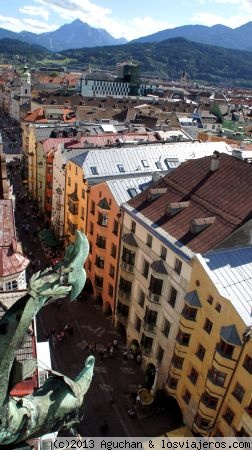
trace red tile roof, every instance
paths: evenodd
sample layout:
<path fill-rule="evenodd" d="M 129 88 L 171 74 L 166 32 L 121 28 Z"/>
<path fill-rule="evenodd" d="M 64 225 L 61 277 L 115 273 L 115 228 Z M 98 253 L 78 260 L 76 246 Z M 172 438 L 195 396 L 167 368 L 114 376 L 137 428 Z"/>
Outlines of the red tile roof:
<path fill-rule="evenodd" d="M 167 192 L 152 201 L 148 200 L 148 189 L 128 202 L 128 204 L 165 231 L 194 252 L 205 252 L 216 247 L 235 230 L 252 217 L 252 165 L 228 155 L 221 153 L 219 167 L 214 173 L 210 169 L 211 157 L 187 161 L 156 183 L 150 188 L 167 188 Z M 203 230 L 197 234 L 193 233 L 191 226 L 193 219 L 204 219 L 216 217 L 210 224 L 208 220 L 202 222 L 209 224 Z M 189 200 L 189 206 L 183 209 L 175 215 L 167 214 L 167 207 L 169 203 L 185 202 Z"/>
<path fill-rule="evenodd" d="M 110 134 L 105 134 L 98 135 L 82 136 L 79 141 L 76 137 L 64 138 L 48 138 L 43 142 L 43 146 L 45 153 L 50 152 L 53 148 L 56 152 L 58 145 L 64 143 L 67 148 L 85 148 L 89 144 L 93 145 L 96 147 L 100 147 L 108 145 L 108 143 L 113 144 L 117 143 L 119 138 L 124 142 L 136 140 L 141 139 L 148 142 L 156 142 L 157 138 L 155 137 L 154 133 L 138 133 L 116 134 L 117 133 Z"/>
<path fill-rule="evenodd" d="M 16 239 L 14 225 L 14 221 L 12 204 L 12 200 L 0 200 L 0 276 L 4 277 L 7 276 L 22 272 L 29 265 L 29 260 L 23 256 L 23 255 L 16 251 Z"/>

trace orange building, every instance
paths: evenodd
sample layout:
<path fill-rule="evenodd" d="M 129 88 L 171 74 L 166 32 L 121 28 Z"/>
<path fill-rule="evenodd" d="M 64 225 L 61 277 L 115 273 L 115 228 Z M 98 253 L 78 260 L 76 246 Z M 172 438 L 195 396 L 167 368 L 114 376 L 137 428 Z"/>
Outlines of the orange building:
<path fill-rule="evenodd" d="M 113 196 L 109 188 L 108 184 L 105 182 L 90 187 L 87 216 L 87 235 L 90 246 L 89 256 L 86 262 L 86 268 L 88 276 L 92 284 L 93 291 L 97 301 L 103 305 L 104 312 L 110 314 L 114 314 L 115 310 L 116 291 L 116 287 L 118 268 L 118 257 L 120 250 L 120 208 Z"/>

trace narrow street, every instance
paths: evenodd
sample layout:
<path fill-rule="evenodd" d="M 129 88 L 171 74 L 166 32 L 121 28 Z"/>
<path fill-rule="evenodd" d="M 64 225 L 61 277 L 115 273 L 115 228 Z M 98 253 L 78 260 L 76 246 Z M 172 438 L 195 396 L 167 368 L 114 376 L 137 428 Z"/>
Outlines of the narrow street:
<path fill-rule="evenodd" d="M 110 318 L 106 316 L 90 297 L 72 303 L 67 299 L 47 305 L 37 317 L 38 341 L 46 340 L 49 332 L 54 328 L 58 334 L 68 324 L 73 327 L 73 334 L 67 334 L 61 342 L 53 342 L 50 338 L 52 368 L 74 378 L 84 366 L 86 357 L 90 354 L 87 347 L 96 344 L 95 354 L 96 358 L 95 372 L 91 387 L 86 396 L 83 407 L 83 416 L 76 428 L 82 436 L 102 436 L 101 426 L 105 421 L 108 426 L 107 435 L 114 436 L 158 436 L 180 425 L 180 420 L 174 411 L 174 404 L 171 398 L 170 408 L 160 412 L 156 406 L 147 413 L 137 409 L 135 417 L 129 417 L 128 409 L 135 408 L 137 391 L 144 383 L 144 372 L 135 360 L 123 360 L 124 344 L 112 324 Z M 48 261 L 40 244 L 38 236 L 38 230 L 43 224 L 34 218 L 34 209 L 33 204 L 22 185 L 21 176 L 21 171 L 16 170 L 14 177 L 14 193 L 18 193 L 15 217 L 17 231 L 25 254 L 31 258 L 32 262 L 28 269 L 28 279 L 33 272 L 48 265 Z M 116 337 L 119 342 L 119 349 L 115 351 L 112 357 L 107 356 L 100 360 L 100 350 L 105 349 Z M 23 226 L 29 222 L 29 231 Z M 68 431 L 62 431 L 63 435 L 67 435 Z"/>

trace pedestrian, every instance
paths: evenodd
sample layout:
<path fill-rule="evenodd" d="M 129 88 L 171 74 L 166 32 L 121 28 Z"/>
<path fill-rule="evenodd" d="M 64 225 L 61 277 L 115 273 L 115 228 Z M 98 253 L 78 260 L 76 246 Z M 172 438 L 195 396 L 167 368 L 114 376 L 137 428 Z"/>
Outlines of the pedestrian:
<path fill-rule="evenodd" d="M 142 356 L 140 351 L 137 355 L 136 360 L 139 365 L 141 365 L 142 361 Z"/>
<path fill-rule="evenodd" d="M 104 357 L 104 350 L 102 349 L 100 349 L 99 353 L 99 357 L 100 361 L 103 361 Z"/>
<path fill-rule="evenodd" d="M 139 395 L 137 395 L 136 400 L 136 407 L 140 407 L 141 403 L 141 400 Z"/>
<path fill-rule="evenodd" d="M 95 342 L 92 347 L 94 354 L 96 352 L 96 348 L 97 346 L 96 342 Z"/>
<path fill-rule="evenodd" d="M 112 359 L 113 355 L 114 350 L 113 346 L 110 346 L 110 349 L 109 354 Z"/>
<path fill-rule="evenodd" d="M 118 349 L 118 344 L 119 344 L 117 339 L 115 338 L 113 341 L 113 346 L 115 351 L 119 350 Z"/>

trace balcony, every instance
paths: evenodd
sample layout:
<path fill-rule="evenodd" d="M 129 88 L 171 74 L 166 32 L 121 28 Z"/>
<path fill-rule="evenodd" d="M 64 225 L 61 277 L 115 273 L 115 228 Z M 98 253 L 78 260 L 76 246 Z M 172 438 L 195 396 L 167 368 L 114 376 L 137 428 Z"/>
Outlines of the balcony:
<path fill-rule="evenodd" d="M 156 332 L 156 324 L 154 323 L 149 322 L 145 320 L 144 320 L 142 325 L 143 325 L 144 330 L 152 334 L 155 334 Z"/>
<path fill-rule="evenodd" d="M 215 379 L 212 375 L 211 370 L 210 371 L 209 369 L 208 374 L 206 381 L 206 388 L 215 395 L 222 396 L 223 396 L 226 390 L 226 387 L 224 387 L 224 381 L 215 377 Z"/>
<path fill-rule="evenodd" d="M 154 303 L 159 304 L 160 304 L 160 297 L 161 299 L 160 295 L 154 293 L 149 290 L 148 297 L 149 300 Z"/>
<path fill-rule="evenodd" d="M 134 265 L 126 263 L 126 262 L 122 260 L 121 263 L 121 267 L 124 271 L 128 272 L 133 273 L 134 269 Z"/>

